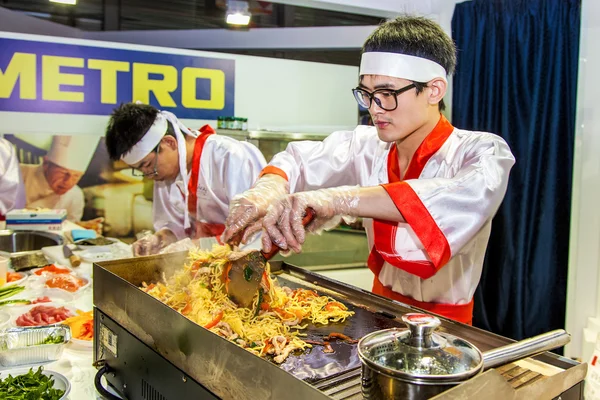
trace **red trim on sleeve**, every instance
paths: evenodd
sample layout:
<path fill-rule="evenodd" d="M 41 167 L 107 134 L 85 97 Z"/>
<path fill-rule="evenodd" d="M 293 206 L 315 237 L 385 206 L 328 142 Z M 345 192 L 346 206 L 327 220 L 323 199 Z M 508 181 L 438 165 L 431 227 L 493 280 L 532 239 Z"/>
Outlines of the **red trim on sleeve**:
<path fill-rule="evenodd" d="M 259 175 L 259 178 L 265 175 L 270 174 L 274 174 L 279 176 L 283 178 L 287 181 L 289 181 L 287 174 L 281 169 L 277 167 L 269 165 L 263 169 Z"/>
<path fill-rule="evenodd" d="M 404 218 L 419 238 L 433 263 L 432 268 L 426 269 L 420 269 L 421 273 L 414 273 L 424 279 L 431 277 L 450 259 L 451 253 L 450 247 L 446 238 L 427 209 L 412 188 L 405 182 L 398 182 L 396 183 L 386 184 L 382 185 Z"/>

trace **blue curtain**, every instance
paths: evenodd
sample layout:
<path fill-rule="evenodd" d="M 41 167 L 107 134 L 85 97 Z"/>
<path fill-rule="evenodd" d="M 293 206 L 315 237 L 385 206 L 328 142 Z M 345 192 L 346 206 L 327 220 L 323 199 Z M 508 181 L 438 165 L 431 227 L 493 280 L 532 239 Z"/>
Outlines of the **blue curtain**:
<path fill-rule="evenodd" d="M 502 335 L 519 339 L 564 326 L 565 319 L 575 119 L 581 0 L 476 0 L 457 4 L 452 21 L 452 33 L 458 49 L 458 64 L 453 83 L 453 102 L 452 123 L 459 128 L 493 132 L 503 137 L 509 144 L 516 158 L 505 199 L 493 222 L 482 278 L 475 297 L 474 325 Z"/>

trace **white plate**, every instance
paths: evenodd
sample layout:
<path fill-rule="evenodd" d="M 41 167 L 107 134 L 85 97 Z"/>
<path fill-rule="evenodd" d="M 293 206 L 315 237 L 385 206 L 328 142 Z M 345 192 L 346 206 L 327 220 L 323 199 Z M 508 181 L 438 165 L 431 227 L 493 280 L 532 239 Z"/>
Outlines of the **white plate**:
<path fill-rule="evenodd" d="M 54 379 L 54 383 L 53 388 L 61 390 L 64 390 L 64 395 L 59 399 L 66 399 L 69 394 L 71 389 L 71 385 L 68 379 L 63 375 L 57 372 L 49 370 L 44 369 L 42 373 L 45 375 Z M 4 379 L 6 377 L 10 374 L 14 377 L 20 375 L 27 374 L 31 368 L 35 373 L 38 367 L 21 367 L 18 368 L 0 371 L 0 378 Z"/>

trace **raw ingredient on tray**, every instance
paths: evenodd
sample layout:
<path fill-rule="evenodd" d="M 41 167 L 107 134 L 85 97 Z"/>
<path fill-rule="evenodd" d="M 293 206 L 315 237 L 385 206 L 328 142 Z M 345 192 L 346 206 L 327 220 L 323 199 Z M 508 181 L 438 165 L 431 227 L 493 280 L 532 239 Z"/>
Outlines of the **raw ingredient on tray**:
<path fill-rule="evenodd" d="M 56 288 L 64 290 L 71 292 L 75 292 L 87 283 L 87 279 L 77 277 L 71 274 L 64 274 L 48 279 L 46 282 L 46 286 L 50 288 Z"/>
<path fill-rule="evenodd" d="M 60 335 L 55 336 L 53 335 L 49 335 L 41 344 L 60 344 L 64 343 L 64 336 Z"/>
<path fill-rule="evenodd" d="M 54 388 L 54 379 L 43 374 L 43 368 L 39 367 L 35 373 L 31 368 L 28 373 L 16 376 L 9 374 L 4 379 L 0 379 L 0 398 L 4 399 L 23 400 L 35 399 L 52 400 L 59 400 L 64 394 L 64 390 Z"/>
<path fill-rule="evenodd" d="M 41 296 L 43 297 L 39 297 L 31 302 L 33 304 L 44 303 L 51 302 L 51 299 L 47 296 Z"/>
<path fill-rule="evenodd" d="M 7 275 L 6 282 L 9 283 L 21 280 L 24 276 L 23 274 L 16 272 L 7 272 Z"/>
<path fill-rule="evenodd" d="M 0 300 L 3 299 L 8 298 L 17 294 L 23 291 L 25 288 L 24 286 L 14 285 L 10 286 L 7 286 L 0 288 Z"/>
<path fill-rule="evenodd" d="M 93 239 L 88 239 L 82 240 L 77 242 L 77 245 L 92 246 L 102 246 L 111 245 L 115 243 L 103 237 L 98 237 Z"/>
<path fill-rule="evenodd" d="M 52 264 L 35 271 L 34 274 L 40 276 L 44 273 L 65 274 L 67 274 L 71 272 L 69 269 L 63 268 L 58 267 L 53 264 Z"/>
<path fill-rule="evenodd" d="M 63 324 L 69 325 L 71 329 L 72 337 L 76 339 L 91 341 L 93 338 L 93 311 L 84 312 L 80 310 L 77 310 L 77 316 L 71 317 L 64 321 L 63 320 Z"/>
<path fill-rule="evenodd" d="M 21 327 L 26 326 L 42 326 L 54 324 L 61 322 L 74 315 L 69 310 L 64 307 L 57 307 L 42 305 L 40 305 L 33 308 L 26 313 L 18 317 L 16 321 L 17 326 Z"/>

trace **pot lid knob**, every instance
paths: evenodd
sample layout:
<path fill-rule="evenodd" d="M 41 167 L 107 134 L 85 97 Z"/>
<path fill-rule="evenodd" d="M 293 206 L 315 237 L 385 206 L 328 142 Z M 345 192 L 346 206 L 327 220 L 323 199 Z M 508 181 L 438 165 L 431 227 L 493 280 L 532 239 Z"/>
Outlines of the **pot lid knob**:
<path fill-rule="evenodd" d="M 440 345 L 435 342 L 432 335 L 436 328 L 440 326 L 441 322 L 437 317 L 431 315 L 419 313 L 409 313 L 402 316 L 402 320 L 408 327 L 410 331 L 410 336 L 408 341 L 411 346 L 419 348 L 428 348 L 437 347 Z"/>

